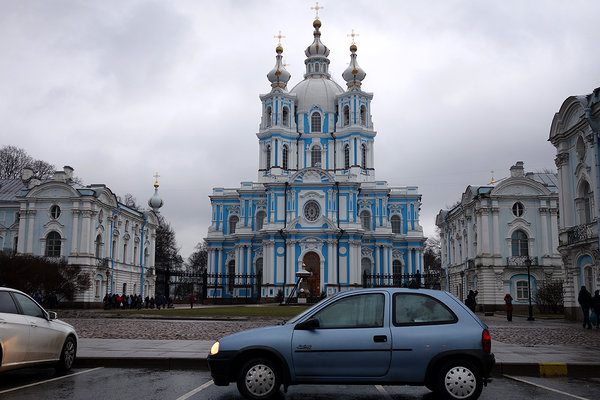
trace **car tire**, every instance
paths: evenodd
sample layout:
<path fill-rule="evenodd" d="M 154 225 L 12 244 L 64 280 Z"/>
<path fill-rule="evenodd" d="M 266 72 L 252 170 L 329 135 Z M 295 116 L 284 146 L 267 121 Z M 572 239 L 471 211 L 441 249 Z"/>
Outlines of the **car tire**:
<path fill-rule="evenodd" d="M 245 398 L 253 400 L 259 400 L 270 399 L 279 393 L 279 389 L 281 381 L 280 374 L 276 364 L 271 360 L 264 358 L 253 358 L 246 362 L 241 369 L 237 382 L 237 386 L 239 391 Z"/>
<path fill-rule="evenodd" d="M 61 371 L 67 371 L 71 369 L 74 363 L 76 356 L 76 343 L 73 337 L 69 336 L 65 341 L 62 348 L 59 361 L 57 364 L 57 369 Z"/>
<path fill-rule="evenodd" d="M 480 397 L 483 387 L 483 378 L 478 368 L 471 362 L 464 360 L 453 360 L 444 364 L 439 370 L 436 381 L 436 391 L 443 399 L 460 400 L 474 400 Z"/>

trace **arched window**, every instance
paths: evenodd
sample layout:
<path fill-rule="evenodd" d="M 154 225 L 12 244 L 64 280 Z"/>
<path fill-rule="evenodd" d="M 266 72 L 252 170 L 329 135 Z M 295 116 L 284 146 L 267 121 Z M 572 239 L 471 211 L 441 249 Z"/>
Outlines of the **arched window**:
<path fill-rule="evenodd" d="M 149 256 L 149 252 L 148 248 L 145 248 L 144 253 L 144 265 L 147 266 L 148 266 Z"/>
<path fill-rule="evenodd" d="M 311 166 L 314 167 L 321 167 L 321 150 L 320 146 L 314 146 L 311 150 Z"/>
<path fill-rule="evenodd" d="M 345 169 L 349 169 L 350 167 L 350 149 L 348 144 L 347 143 L 344 147 L 344 167 Z"/>
<path fill-rule="evenodd" d="M 402 265 L 400 261 L 398 260 L 393 260 L 392 265 L 393 278 L 394 286 L 400 286 L 402 282 Z"/>
<path fill-rule="evenodd" d="M 371 216 L 369 212 L 370 211 L 364 210 L 360 212 L 360 215 L 361 225 L 364 230 L 369 231 L 371 230 Z"/>
<path fill-rule="evenodd" d="M 366 126 L 367 124 L 367 116 L 366 107 L 365 105 L 361 105 L 360 110 L 360 122 L 361 126 Z"/>
<path fill-rule="evenodd" d="M 266 147 L 266 165 L 265 169 L 270 169 L 271 165 L 271 147 L 272 146 L 268 145 Z"/>
<path fill-rule="evenodd" d="M 239 222 L 239 217 L 235 215 L 234 215 L 230 217 L 229 222 L 229 234 L 231 234 L 235 233 L 237 223 Z"/>
<path fill-rule="evenodd" d="M 256 230 L 258 231 L 262 229 L 264 224 L 264 220 L 266 216 L 266 213 L 263 211 L 259 211 L 256 215 Z"/>
<path fill-rule="evenodd" d="M 229 292 L 233 292 L 235 285 L 235 261 L 231 260 L 228 265 L 228 290 Z"/>
<path fill-rule="evenodd" d="M 257 276 L 261 276 L 263 271 L 263 258 L 261 257 L 262 258 L 258 258 L 255 263 L 255 269 Z"/>
<path fill-rule="evenodd" d="M 402 233 L 401 228 L 401 221 L 400 217 L 396 214 L 392 216 L 390 220 L 391 221 L 392 233 L 397 234 L 398 234 Z"/>
<path fill-rule="evenodd" d="M 97 235 L 95 242 L 95 257 L 97 258 L 101 258 L 102 252 L 102 239 L 101 235 Z"/>
<path fill-rule="evenodd" d="M 368 279 L 369 279 L 368 275 L 370 275 L 373 273 L 371 260 L 368 258 L 362 258 L 361 261 L 361 277 L 363 280 L 363 285 L 367 285 L 368 283 Z"/>
<path fill-rule="evenodd" d="M 528 247 L 528 238 L 525 232 L 521 230 L 517 230 L 511 235 L 512 251 L 512 256 L 529 256 Z"/>
<path fill-rule="evenodd" d="M 271 127 L 272 123 L 272 110 L 270 106 L 268 106 L 265 115 L 265 127 L 267 128 Z"/>
<path fill-rule="evenodd" d="M 593 203 L 593 193 L 588 182 L 584 180 L 580 185 L 579 189 L 578 198 L 575 200 L 579 215 L 580 223 L 583 224 L 592 223 L 593 209 L 592 211 Z"/>
<path fill-rule="evenodd" d="M 362 169 L 366 169 L 367 167 L 367 149 L 365 144 L 362 144 L 361 147 L 361 167 Z"/>
<path fill-rule="evenodd" d="M 55 231 L 51 231 L 46 237 L 45 256 L 50 257 L 61 257 L 61 237 L 59 233 Z"/>
<path fill-rule="evenodd" d="M 289 127 L 289 108 L 284 106 L 282 112 L 282 122 L 283 126 L 288 127 Z"/>
<path fill-rule="evenodd" d="M 348 126 L 350 123 L 349 106 L 347 105 L 346 104 L 343 108 L 343 113 L 342 111 L 343 117 L 343 126 Z"/>
<path fill-rule="evenodd" d="M 317 133 L 321 132 L 321 115 L 320 113 L 315 111 L 311 115 L 311 132 L 313 132 Z"/>
<path fill-rule="evenodd" d="M 123 245 L 123 263 L 127 263 L 127 251 L 128 245 L 126 241 Z"/>
<path fill-rule="evenodd" d="M 284 145 L 283 148 L 282 155 L 283 169 L 286 170 L 287 170 L 289 166 L 288 164 L 289 154 L 289 150 L 287 145 Z"/>

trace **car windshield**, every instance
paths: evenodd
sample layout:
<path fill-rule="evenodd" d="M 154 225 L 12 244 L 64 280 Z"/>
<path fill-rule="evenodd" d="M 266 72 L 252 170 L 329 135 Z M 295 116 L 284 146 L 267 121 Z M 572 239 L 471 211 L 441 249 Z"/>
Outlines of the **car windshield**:
<path fill-rule="evenodd" d="M 292 324 L 294 323 L 306 315 L 324 302 L 331 299 L 331 297 L 328 298 L 326 297 L 311 307 L 305 310 L 297 315 L 293 317 L 284 324 Z"/>

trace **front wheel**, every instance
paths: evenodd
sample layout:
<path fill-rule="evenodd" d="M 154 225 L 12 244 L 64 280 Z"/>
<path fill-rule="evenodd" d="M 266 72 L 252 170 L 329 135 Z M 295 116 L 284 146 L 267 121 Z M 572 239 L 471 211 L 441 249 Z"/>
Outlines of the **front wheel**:
<path fill-rule="evenodd" d="M 462 360 L 456 360 L 445 363 L 440 369 L 437 376 L 436 387 L 438 393 L 445 399 L 458 400 L 474 400 L 480 397 L 483 386 L 483 380 L 478 368 L 470 362 Z"/>
<path fill-rule="evenodd" d="M 59 362 L 57 364 L 57 368 L 62 371 L 67 371 L 71 369 L 75 360 L 76 354 L 76 345 L 74 337 L 67 337 L 61 351 L 60 358 Z"/>
<path fill-rule="evenodd" d="M 237 386 L 239 391 L 246 399 L 257 400 L 271 399 L 278 393 L 280 385 L 280 373 L 277 368 L 275 363 L 268 359 L 262 358 L 255 358 L 246 362 L 240 372 L 237 382 Z"/>

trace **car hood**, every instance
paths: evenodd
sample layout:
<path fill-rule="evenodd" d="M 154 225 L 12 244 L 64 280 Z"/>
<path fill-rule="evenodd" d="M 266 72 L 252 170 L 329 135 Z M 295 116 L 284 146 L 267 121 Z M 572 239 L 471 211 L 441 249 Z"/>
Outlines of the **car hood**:
<path fill-rule="evenodd" d="M 291 332 L 293 329 L 293 325 L 279 325 L 275 326 L 269 326 L 247 330 L 229 335 L 219 339 L 221 350 L 238 350 L 250 346 L 270 346 L 275 342 L 287 338 L 288 342 L 291 336 Z"/>

